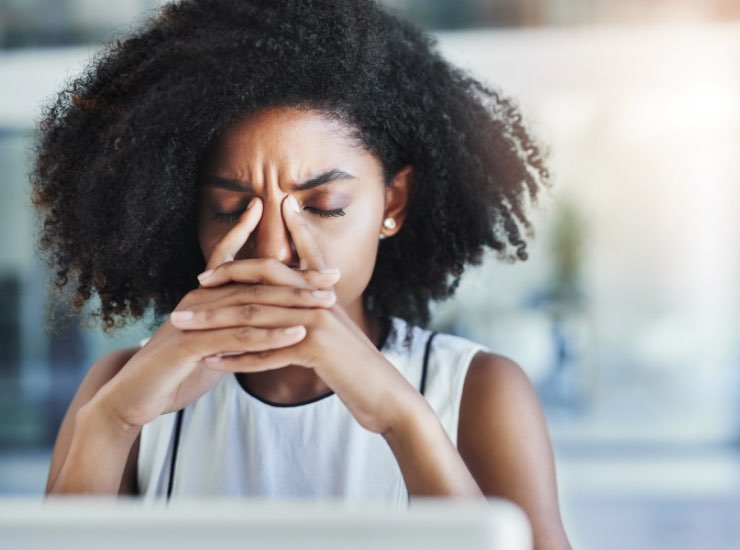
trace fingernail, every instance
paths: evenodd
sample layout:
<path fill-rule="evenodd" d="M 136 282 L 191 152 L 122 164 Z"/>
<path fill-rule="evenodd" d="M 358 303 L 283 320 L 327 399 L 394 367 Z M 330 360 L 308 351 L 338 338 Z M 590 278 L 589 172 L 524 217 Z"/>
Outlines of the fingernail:
<path fill-rule="evenodd" d="M 214 270 L 208 270 L 198 275 L 198 278 L 200 282 L 202 282 L 207 279 L 213 274 Z"/>
<path fill-rule="evenodd" d="M 253 197 L 248 204 L 246 209 L 248 210 L 252 208 L 256 202 L 257 198 L 258 197 Z"/>
<path fill-rule="evenodd" d="M 217 363 L 221 361 L 221 356 L 209 356 L 205 358 L 205 361 L 208 363 Z"/>
<path fill-rule="evenodd" d="M 284 329 L 284 333 L 288 335 L 296 335 L 302 333 L 305 329 L 303 325 L 298 325 L 300 326 L 296 326 Z"/>
<path fill-rule="evenodd" d="M 171 313 L 170 318 L 174 321 L 178 322 L 179 321 L 188 321 L 194 317 L 194 311 L 176 311 Z"/>
<path fill-rule="evenodd" d="M 332 297 L 333 297 L 334 293 L 335 292 L 323 290 L 316 290 L 312 292 L 313 296 L 319 299 L 326 299 Z"/>
<path fill-rule="evenodd" d="M 301 258 L 300 263 L 299 269 L 302 271 L 304 271 L 308 269 L 308 262 L 305 258 Z"/>
<path fill-rule="evenodd" d="M 337 267 L 333 267 L 333 268 L 322 269 L 321 268 L 320 273 L 325 274 L 334 274 L 339 273 L 339 269 Z"/>
<path fill-rule="evenodd" d="M 295 197 L 292 194 L 287 197 L 289 207 L 295 212 L 300 212 L 300 208 L 297 201 Z"/>

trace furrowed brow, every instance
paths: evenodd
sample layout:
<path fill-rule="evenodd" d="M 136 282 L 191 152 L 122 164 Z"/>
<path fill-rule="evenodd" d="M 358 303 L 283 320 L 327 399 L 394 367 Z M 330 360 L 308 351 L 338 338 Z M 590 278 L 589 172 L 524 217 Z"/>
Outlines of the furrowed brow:
<path fill-rule="evenodd" d="M 302 183 L 295 183 L 290 187 L 291 191 L 303 191 L 329 183 L 342 180 L 355 179 L 351 174 L 338 170 L 332 170 L 321 174 Z"/>
<path fill-rule="evenodd" d="M 338 181 L 356 179 L 350 174 L 340 170 L 332 170 L 323 173 L 304 182 L 291 184 L 289 189 L 294 192 L 305 191 L 326 184 Z M 249 192 L 254 190 L 250 182 L 244 181 L 234 180 L 217 176 L 210 176 L 204 180 L 204 185 L 208 187 L 216 187 L 230 191 L 241 192 Z"/>
<path fill-rule="evenodd" d="M 219 188 L 231 191 L 242 192 L 248 192 L 252 190 L 252 185 L 248 182 L 242 182 L 237 180 L 233 180 L 216 176 L 208 176 L 203 183 L 204 186 L 209 187 Z"/>

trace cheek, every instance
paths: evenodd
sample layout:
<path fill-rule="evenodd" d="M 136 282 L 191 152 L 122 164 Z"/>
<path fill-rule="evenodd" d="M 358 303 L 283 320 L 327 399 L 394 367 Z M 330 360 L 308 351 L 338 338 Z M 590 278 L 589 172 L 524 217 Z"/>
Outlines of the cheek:
<path fill-rule="evenodd" d="M 356 216 L 348 212 L 345 220 L 321 220 L 311 225 L 317 242 L 328 265 L 338 267 L 342 275 L 336 287 L 339 303 L 347 304 L 355 300 L 364 292 L 374 269 L 378 243 L 378 220 L 381 213 L 373 213 L 373 209 L 368 208 L 360 215 Z"/>
<path fill-rule="evenodd" d="M 309 213 L 304 214 L 307 218 L 313 234 L 327 261 L 333 260 L 347 264 L 361 262 L 368 254 L 373 246 L 377 246 L 379 221 L 381 214 L 379 209 L 366 206 L 362 208 L 349 209 L 344 217 L 325 218 Z"/>

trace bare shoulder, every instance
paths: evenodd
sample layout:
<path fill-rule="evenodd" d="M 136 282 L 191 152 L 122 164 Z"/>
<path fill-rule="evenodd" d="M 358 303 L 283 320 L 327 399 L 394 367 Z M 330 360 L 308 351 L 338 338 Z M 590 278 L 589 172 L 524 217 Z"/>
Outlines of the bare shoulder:
<path fill-rule="evenodd" d="M 545 425 L 538 399 L 534 388 L 525 372 L 516 362 L 504 356 L 481 351 L 476 354 L 470 363 L 464 385 L 460 408 L 458 447 L 462 455 L 468 454 L 472 460 L 483 450 L 510 444 L 512 439 L 519 439 L 526 434 L 532 435 L 532 429 L 540 429 L 539 438 L 547 434 L 540 431 Z"/>
<path fill-rule="evenodd" d="M 514 361 L 502 355 L 480 351 L 475 355 L 470 364 L 466 377 L 465 392 L 469 398 L 483 398 L 490 400 L 492 391 L 502 399 L 509 401 L 516 397 L 523 397 L 527 395 L 534 397 L 534 389 L 528 377 L 522 368 Z M 519 395 L 511 395 L 512 391 Z"/>
<path fill-rule="evenodd" d="M 533 436 L 533 430 L 537 431 L 538 440 L 548 437 L 544 429 L 544 420 L 535 390 L 524 370 L 514 361 L 504 356 L 481 351 L 476 354 L 471 362 L 465 379 L 460 407 L 458 438 L 458 448 L 464 458 L 469 457 L 474 462 L 479 455 L 496 447 L 507 446 L 524 435 Z"/>
<path fill-rule="evenodd" d="M 117 374 L 138 350 L 138 346 L 114 351 L 103 356 L 92 365 L 83 379 L 67 410 L 60 427 L 56 440 L 50 464 L 46 490 L 50 489 L 63 464 L 70 446 L 75 426 L 75 421 L 79 409 L 91 400 L 100 389 Z M 121 493 L 135 493 L 135 461 L 138 454 L 138 445 L 139 441 L 137 437 L 128 460 L 121 487 Z"/>
<path fill-rule="evenodd" d="M 458 450 L 484 495 L 506 498 L 518 504 L 527 514 L 532 524 L 536 548 L 570 549 L 561 521 L 558 503 L 554 459 L 545 419 L 535 389 L 524 370 L 514 361 L 504 356 L 480 351 L 471 362 L 465 380 L 460 408 L 458 439 Z"/>

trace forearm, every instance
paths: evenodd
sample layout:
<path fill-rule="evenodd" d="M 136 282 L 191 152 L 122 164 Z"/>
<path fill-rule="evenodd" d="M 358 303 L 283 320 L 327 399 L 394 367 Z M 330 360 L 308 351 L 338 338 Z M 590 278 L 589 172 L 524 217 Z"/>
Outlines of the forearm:
<path fill-rule="evenodd" d="M 98 407 L 93 401 L 79 409 L 76 418 L 74 432 L 69 450 L 59 473 L 47 492 L 47 495 L 64 494 L 103 494 L 118 495 L 123 473 L 130 450 L 141 428 L 124 425 L 107 416 L 102 408 Z"/>
<path fill-rule="evenodd" d="M 433 410 L 422 397 L 418 396 L 420 400 L 414 400 L 412 405 L 406 404 L 403 408 L 405 412 L 399 415 L 399 421 L 383 433 L 401 469 L 409 494 L 416 496 L 452 496 L 456 497 L 485 498 L 457 450 L 451 441 Z"/>

